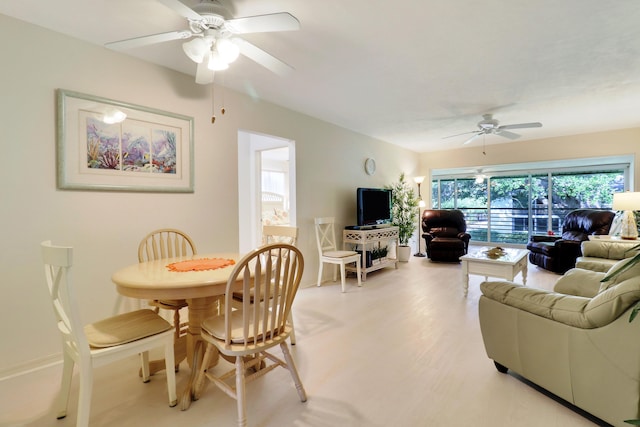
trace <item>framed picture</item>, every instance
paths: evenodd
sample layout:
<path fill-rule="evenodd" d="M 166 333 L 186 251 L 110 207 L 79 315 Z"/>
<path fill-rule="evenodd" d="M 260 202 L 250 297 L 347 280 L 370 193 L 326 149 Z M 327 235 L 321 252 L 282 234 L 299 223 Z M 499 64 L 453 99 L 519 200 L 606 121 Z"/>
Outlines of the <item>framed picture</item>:
<path fill-rule="evenodd" d="M 194 192 L 193 149 L 193 118 L 173 113 L 65 90 L 57 89 L 57 188 L 69 190 L 131 191 L 138 192 Z"/>

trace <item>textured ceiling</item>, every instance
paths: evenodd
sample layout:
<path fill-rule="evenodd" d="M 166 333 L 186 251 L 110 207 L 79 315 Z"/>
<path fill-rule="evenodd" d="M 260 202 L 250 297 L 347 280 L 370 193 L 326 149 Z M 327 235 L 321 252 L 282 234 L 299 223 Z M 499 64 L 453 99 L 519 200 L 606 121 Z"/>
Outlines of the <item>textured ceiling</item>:
<path fill-rule="evenodd" d="M 542 121 L 543 128 L 515 130 L 526 140 L 640 126 L 640 0 L 484 0 L 322 0 L 220 0 L 236 18 L 285 11 L 299 18 L 301 31 L 244 35 L 244 38 L 296 68 L 288 77 L 280 77 L 242 56 L 227 71 L 216 73 L 216 82 L 233 89 L 418 152 L 461 147 L 469 135 L 446 139 L 442 137 L 474 130 L 483 113 L 493 113 L 501 124 Z M 98 45 L 127 38 L 188 28 L 185 19 L 156 0 L 1 0 L 0 12 Z M 196 67 L 182 52 L 180 40 L 129 50 L 124 53 L 194 76 Z M 507 138 L 493 135 L 476 139 L 472 144 L 509 143 Z M 190 6 L 198 1 L 182 0 Z"/>

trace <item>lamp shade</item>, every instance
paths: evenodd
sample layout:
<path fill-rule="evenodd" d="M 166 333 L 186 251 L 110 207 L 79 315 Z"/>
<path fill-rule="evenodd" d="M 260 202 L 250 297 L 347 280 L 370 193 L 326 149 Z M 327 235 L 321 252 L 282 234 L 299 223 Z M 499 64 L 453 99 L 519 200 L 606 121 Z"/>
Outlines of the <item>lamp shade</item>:
<path fill-rule="evenodd" d="M 619 211 L 631 211 L 640 210 L 640 192 L 622 192 L 620 193 L 614 193 L 613 197 L 613 201 L 612 208 Z"/>
<path fill-rule="evenodd" d="M 223 59 L 219 53 L 215 48 L 211 53 L 208 64 L 208 69 L 215 71 L 219 71 L 227 69 L 229 67 L 227 62 L 223 60 Z"/>
<path fill-rule="evenodd" d="M 234 62 L 238 58 L 239 54 L 239 47 L 229 39 L 219 39 L 216 43 L 216 48 L 220 55 L 223 61 L 224 61 L 228 64 Z"/>
<path fill-rule="evenodd" d="M 202 63 L 204 59 L 205 54 L 208 50 L 208 45 L 203 39 L 198 37 L 182 44 L 182 46 L 185 53 L 191 60 L 197 63 Z"/>

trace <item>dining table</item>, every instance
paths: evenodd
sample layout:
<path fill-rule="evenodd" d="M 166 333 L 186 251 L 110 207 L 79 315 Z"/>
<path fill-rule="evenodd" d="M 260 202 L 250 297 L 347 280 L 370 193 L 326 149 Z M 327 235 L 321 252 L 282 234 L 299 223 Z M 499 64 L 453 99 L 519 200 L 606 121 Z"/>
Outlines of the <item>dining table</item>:
<path fill-rule="evenodd" d="M 179 299 L 186 300 L 188 305 L 188 327 L 186 337 L 177 340 L 175 344 L 176 364 L 186 358 L 191 370 L 188 381 L 181 396 L 181 409 L 186 410 L 192 402 L 194 382 L 203 357 L 204 349 L 201 336 L 201 325 L 203 320 L 219 313 L 219 301 L 226 291 L 227 282 L 235 264 L 242 257 L 236 253 L 213 253 L 162 259 L 133 264 L 115 271 L 111 278 L 120 294 L 128 297 L 146 300 Z M 164 360 L 152 367 L 151 372 L 164 369 Z M 220 355 L 214 355 L 210 366 L 216 365 Z"/>

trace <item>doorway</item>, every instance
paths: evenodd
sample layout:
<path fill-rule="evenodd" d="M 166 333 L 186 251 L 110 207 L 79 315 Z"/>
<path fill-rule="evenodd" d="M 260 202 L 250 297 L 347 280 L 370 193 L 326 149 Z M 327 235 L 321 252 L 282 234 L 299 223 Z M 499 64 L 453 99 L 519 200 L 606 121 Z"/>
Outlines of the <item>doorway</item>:
<path fill-rule="evenodd" d="M 239 231 L 239 247 L 240 253 L 245 253 L 260 245 L 262 240 L 262 224 L 277 224 L 296 225 L 296 196 L 295 155 L 295 142 L 284 138 L 240 130 L 238 135 Z"/>

